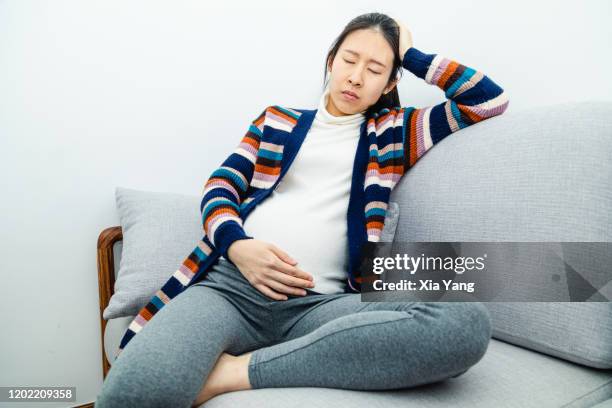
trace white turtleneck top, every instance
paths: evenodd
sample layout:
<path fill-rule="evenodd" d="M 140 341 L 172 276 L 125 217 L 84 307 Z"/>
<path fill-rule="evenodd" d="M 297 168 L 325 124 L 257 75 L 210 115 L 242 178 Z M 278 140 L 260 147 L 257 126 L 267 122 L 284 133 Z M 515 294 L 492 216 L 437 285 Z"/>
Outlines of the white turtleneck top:
<path fill-rule="evenodd" d="M 311 290 L 326 294 L 343 292 L 348 268 L 347 214 L 354 161 L 360 134 L 360 127 L 366 116 L 362 113 L 335 117 L 326 110 L 329 95 L 329 86 L 320 97 L 316 115 L 303 143 L 289 169 L 274 191 L 254 208 L 242 225 L 246 234 L 256 239 L 270 242 L 286 252 L 298 262 L 296 266 L 313 276 L 315 285 Z"/>

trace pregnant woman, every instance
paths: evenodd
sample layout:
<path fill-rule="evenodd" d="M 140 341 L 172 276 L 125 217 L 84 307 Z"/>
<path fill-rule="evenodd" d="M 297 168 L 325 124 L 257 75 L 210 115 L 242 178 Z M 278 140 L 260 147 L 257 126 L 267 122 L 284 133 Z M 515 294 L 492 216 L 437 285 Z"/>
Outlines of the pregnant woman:
<path fill-rule="evenodd" d="M 483 73 L 437 54 L 426 54 L 414 47 L 409 29 L 402 23 L 381 13 L 370 13 L 353 18 L 332 45 L 325 62 L 325 88 L 315 109 L 294 109 L 276 105 L 267 107 L 252 123 L 236 149 L 205 183 L 201 208 L 205 236 L 183 264 L 134 319 L 121 342 L 120 351 L 105 381 L 95 407 L 195 407 L 220 394 L 239 390 L 278 387 L 321 387 L 357 390 L 383 390 L 407 388 L 457 377 L 479 361 L 486 351 L 491 335 L 490 317 L 485 306 L 477 302 L 360 302 L 360 279 L 355 272 L 360 250 L 365 241 L 379 242 L 391 191 L 400 179 L 432 147 L 447 136 L 473 124 L 504 112 L 509 103 L 502 89 Z M 403 68 L 445 92 L 446 101 L 426 108 L 401 107 L 397 86 Z"/>

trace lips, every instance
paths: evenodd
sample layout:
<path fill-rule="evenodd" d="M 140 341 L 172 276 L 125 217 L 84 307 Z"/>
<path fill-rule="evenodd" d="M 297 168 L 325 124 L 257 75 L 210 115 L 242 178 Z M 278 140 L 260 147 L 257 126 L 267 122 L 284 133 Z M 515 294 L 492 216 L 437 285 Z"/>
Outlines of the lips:
<path fill-rule="evenodd" d="M 347 94 L 352 96 L 356 99 L 360 98 L 359 97 L 357 94 L 351 91 L 343 91 L 344 94 Z"/>

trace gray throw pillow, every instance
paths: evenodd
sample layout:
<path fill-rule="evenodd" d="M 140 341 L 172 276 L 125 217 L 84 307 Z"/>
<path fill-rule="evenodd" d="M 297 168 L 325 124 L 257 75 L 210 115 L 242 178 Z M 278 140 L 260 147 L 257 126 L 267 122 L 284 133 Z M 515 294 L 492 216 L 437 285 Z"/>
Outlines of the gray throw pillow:
<path fill-rule="evenodd" d="M 116 187 L 116 203 L 123 234 L 122 250 L 120 264 L 115 285 L 115 291 L 102 317 L 107 320 L 119 317 L 136 315 L 150 300 L 157 290 L 163 286 L 194 248 L 203 235 L 201 216 L 199 209 L 201 197 L 170 193 L 152 192 Z M 393 241 L 399 217 L 399 205 L 390 201 L 380 241 L 389 242 Z"/>
<path fill-rule="evenodd" d="M 136 315 L 150 300 L 153 295 L 170 277 L 194 248 L 203 235 L 199 211 L 200 197 L 170 193 L 150 192 L 116 187 L 116 204 L 123 235 L 122 250 L 119 270 L 115 284 L 115 291 L 103 313 L 104 319 Z"/>

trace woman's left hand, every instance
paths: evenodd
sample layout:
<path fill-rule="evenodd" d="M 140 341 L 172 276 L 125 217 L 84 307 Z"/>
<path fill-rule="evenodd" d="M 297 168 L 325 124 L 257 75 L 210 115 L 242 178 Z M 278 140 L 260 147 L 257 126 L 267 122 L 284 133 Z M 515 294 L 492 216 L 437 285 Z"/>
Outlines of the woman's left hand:
<path fill-rule="evenodd" d="M 412 35 L 410 31 L 404 23 L 397 19 L 394 19 L 396 23 L 400 28 L 399 41 L 399 48 L 400 56 L 403 60 L 404 55 L 408 49 L 412 47 L 413 45 Z"/>

